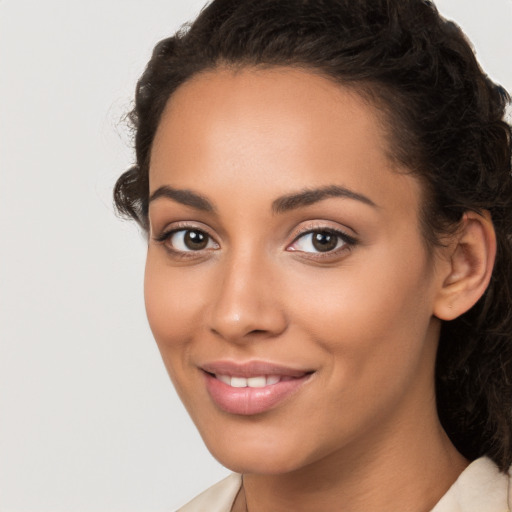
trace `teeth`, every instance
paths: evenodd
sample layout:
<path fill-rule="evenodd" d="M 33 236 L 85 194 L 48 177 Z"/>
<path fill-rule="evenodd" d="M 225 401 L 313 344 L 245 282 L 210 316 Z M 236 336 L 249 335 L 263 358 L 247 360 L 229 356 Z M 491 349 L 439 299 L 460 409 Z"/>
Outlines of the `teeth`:
<path fill-rule="evenodd" d="M 240 377 L 233 377 L 226 375 L 217 374 L 216 378 L 222 382 L 232 387 L 239 388 L 247 387 L 256 388 L 261 388 L 267 386 L 276 384 L 281 381 L 281 377 L 276 375 L 264 376 L 257 376 L 248 378 Z"/>
<path fill-rule="evenodd" d="M 231 377 L 230 377 L 226 375 L 216 375 L 216 378 L 224 383 L 228 385 L 231 385 Z"/>
<path fill-rule="evenodd" d="M 259 377 L 252 377 L 247 379 L 247 386 L 253 388 L 261 388 L 266 386 L 266 379 L 263 375 Z"/>
<path fill-rule="evenodd" d="M 231 384 L 230 382 L 231 387 L 240 388 L 247 387 L 248 383 L 246 378 L 240 377 L 231 377 Z"/>

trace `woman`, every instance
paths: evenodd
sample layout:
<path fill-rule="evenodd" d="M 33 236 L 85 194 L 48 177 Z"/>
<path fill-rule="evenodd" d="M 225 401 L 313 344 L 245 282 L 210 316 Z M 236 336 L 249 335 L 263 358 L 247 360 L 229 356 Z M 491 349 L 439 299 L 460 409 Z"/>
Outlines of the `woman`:
<path fill-rule="evenodd" d="M 136 131 L 137 164 L 120 177 L 114 193 L 119 211 L 137 220 L 148 234 L 145 298 L 150 325 L 173 383 L 213 456 L 236 473 L 191 502 L 183 511 L 456 511 L 501 512 L 509 508 L 512 418 L 511 270 L 512 196 L 510 128 L 502 119 L 509 96 L 482 73 L 464 36 L 455 25 L 442 19 L 429 1 L 418 0 L 214 0 L 192 25 L 160 43 L 139 82 L 132 118 Z"/>

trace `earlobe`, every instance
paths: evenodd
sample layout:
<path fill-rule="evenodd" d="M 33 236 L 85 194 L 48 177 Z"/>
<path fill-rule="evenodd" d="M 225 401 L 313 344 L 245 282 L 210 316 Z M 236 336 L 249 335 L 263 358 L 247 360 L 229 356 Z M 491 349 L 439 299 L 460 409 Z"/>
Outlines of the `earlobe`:
<path fill-rule="evenodd" d="M 492 273 L 496 252 L 496 237 L 492 221 L 488 210 L 480 213 L 472 212 L 465 212 L 460 228 L 454 236 L 453 242 L 449 244 L 450 255 L 445 276 L 434 306 L 434 315 L 442 320 L 453 320 L 467 311 L 477 302 L 484 293 L 489 283 Z"/>

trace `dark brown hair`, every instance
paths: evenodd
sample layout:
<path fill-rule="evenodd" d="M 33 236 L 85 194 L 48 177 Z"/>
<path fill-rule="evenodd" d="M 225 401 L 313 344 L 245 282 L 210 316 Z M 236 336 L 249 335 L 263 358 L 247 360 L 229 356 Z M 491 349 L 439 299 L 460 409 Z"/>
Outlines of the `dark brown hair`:
<path fill-rule="evenodd" d="M 116 183 L 114 197 L 118 212 L 134 219 L 147 230 L 150 151 L 163 109 L 175 90 L 196 74 L 222 66 L 294 66 L 317 72 L 370 98 L 383 113 L 394 158 L 423 181 L 425 192 L 422 219 L 425 237 L 429 247 L 440 242 L 442 235 L 456 228 L 465 211 L 490 211 L 496 232 L 498 248 L 492 280 L 484 296 L 470 311 L 453 321 L 443 323 L 437 361 L 436 376 L 438 411 L 443 425 L 458 450 L 470 460 L 486 454 L 504 471 L 512 462 L 512 213 L 511 128 L 504 120 L 505 108 L 510 99 L 505 90 L 495 84 L 482 72 L 462 31 L 453 23 L 442 18 L 429 0 L 213 0 L 193 23 L 158 44 L 137 86 L 135 106 L 130 117 L 135 129 L 136 164 L 123 174 Z"/>

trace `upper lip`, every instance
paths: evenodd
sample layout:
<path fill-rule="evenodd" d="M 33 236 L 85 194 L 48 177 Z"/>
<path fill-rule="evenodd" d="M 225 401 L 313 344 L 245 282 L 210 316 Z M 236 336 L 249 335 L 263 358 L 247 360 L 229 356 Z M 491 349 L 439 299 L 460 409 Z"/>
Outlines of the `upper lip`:
<path fill-rule="evenodd" d="M 253 361 L 239 362 L 224 360 L 226 361 L 220 361 L 208 362 L 199 366 L 205 372 L 217 375 L 224 375 L 249 378 L 252 377 L 266 375 L 275 375 L 299 378 L 311 373 L 313 370 L 302 369 L 290 367 L 265 361 Z"/>

